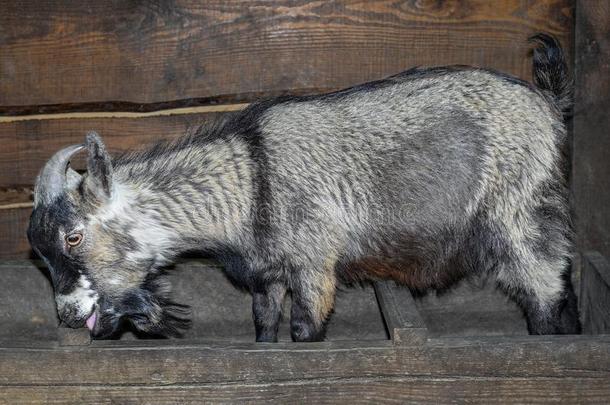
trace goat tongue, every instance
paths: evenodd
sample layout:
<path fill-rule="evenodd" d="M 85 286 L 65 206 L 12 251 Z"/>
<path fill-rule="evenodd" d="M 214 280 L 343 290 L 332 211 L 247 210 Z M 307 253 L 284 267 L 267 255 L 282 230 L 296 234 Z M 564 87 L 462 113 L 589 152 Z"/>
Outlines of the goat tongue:
<path fill-rule="evenodd" d="M 96 316 L 96 311 L 93 311 L 92 315 L 86 320 L 86 325 L 88 329 L 92 331 L 94 329 L 96 322 L 97 314 Z"/>

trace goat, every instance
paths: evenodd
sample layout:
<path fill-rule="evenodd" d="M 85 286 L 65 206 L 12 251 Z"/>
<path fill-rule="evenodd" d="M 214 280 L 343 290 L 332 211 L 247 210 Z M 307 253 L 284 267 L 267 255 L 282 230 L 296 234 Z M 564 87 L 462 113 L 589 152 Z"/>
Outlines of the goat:
<path fill-rule="evenodd" d="M 189 324 L 183 307 L 171 301 L 163 270 L 185 251 L 198 251 L 215 256 L 224 266 L 228 278 L 252 294 L 256 341 L 276 341 L 284 296 L 291 293 L 291 334 L 294 341 L 322 341 L 338 284 L 391 278 L 416 292 L 447 288 L 465 276 L 488 275 L 523 308 L 531 334 L 578 333 L 579 327 L 576 299 L 568 278 L 572 237 L 561 151 L 567 135 L 563 116 L 570 103 L 570 83 L 562 50 L 555 38 L 539 33 L 534 54 L 534 85 L 487 69 L 458 66 L 408 70 L 388 78 L 323 95 L 280 98 L 258 102 L 213 125 L 207 125 L 180 139 L 111 158 L 98 134 L 88 133 L 84 145 L 70 146 L 57 152 L 46 164 L 36 180 L 34 208 L 28 230 L 29 241 L 48 266 L 54 286 L 59 317 L 71 327 L 87 326 L 95 338 L 113 337 L 127 320 L 140 332 L 177 336 Z M 81 175 L 68 166 L 71 157 L 84 148 L 88 153 L 86 173 Z"/>

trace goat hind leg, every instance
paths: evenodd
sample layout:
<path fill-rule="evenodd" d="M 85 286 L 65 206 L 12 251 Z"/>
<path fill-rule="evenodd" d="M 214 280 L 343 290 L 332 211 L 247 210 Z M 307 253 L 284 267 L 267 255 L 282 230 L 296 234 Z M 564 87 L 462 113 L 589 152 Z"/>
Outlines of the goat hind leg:
<path fill-rule="evenodd" d="M 570 274 L 567 260 L 555 260 L 538 259 L 503 268 L 498 275 L 498 281 L 500 285 L 523 309 L 525 313 L 530 334 L 575 334 L 580 333 L 580 325 L 577 307 L 577 301 L 570 280 Z"/>
<path fill-rule="evenodd" d="M 336 283 L 334 272 L 322 270 L 317 271 L 305 270 L 299 272 L 293 283 L 292 290 L 291 329 L 291 334 L 294 341 L 321 341 L 324 339 L 326 323 L 334 307 L 336 287 Z"/>

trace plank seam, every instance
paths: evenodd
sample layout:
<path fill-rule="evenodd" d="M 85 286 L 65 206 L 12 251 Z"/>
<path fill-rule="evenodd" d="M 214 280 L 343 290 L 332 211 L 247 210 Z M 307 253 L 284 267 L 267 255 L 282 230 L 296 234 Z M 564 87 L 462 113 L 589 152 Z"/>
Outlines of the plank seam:
<path fill-rule="evenodd" d="M 0 123 L 9 123 L 22 121 L 37 120 L 75 119 L 100 118 L 141 118 L 163 116 L 180 115 L 204 113 L 225 112 L 232 112 L 242 110 L 250 104 L 248 103 L 236 103 L 238 104 L 214 105 L 209 106 L 189 107 L 176 108 L 145 112 L 130 112 L 126 111 L 102 112 L 78 112 L 64 113 L 42 114 L 11 116 L 0 116 Z"/>
<path fill-rule="evenodd" d="M 33 208 L 33 202 L 28 202 L 26 203 L 14 203 L 10 204 L 0 205 L 0 210 L 18 209 L 23 208 Z"/>
<path fill-rule="evenodd" d="M 215 387 L 221 388 L 239 385 L 246 387 L 262 387 L 270 385 L 300 385 L 304 386 L 328 383 L 364 383 L 387 382 L 415 382 L 419 380 L 430 380 L 440 382 L 463 381 L 475 381 L 473 382 L 510 380 L 517 381 L 540 381 L 557 380 L 561 381 L 596 380 L 604 381 L 608 379 L 607 375 L 594 376 L 590 375 L 562 375 L 558 373 L 553 375 L 537 375 L 533 376 L 523 375 L 475 375 L 443 374 L 439 375 L 431 374 L 411 374 L 402 376 L 394 374 L 381 374 L 359 377 L 338 376 L 334 377 L 317 377 L 293 379 L 275 379 L 259 381 L 229 380 L 221 382 L 180 382 L 170 383 L 162 381 L 118 383 L 89 383 L 85 382 L 73 383 L 61 383 L 53 382 L 48 384 L 8 383 L 0 383 L 0 388 L 52 387 L 72 387 L 109 388 L 132 387 L 156 389 L 169 388 L 211 388 Z"/>

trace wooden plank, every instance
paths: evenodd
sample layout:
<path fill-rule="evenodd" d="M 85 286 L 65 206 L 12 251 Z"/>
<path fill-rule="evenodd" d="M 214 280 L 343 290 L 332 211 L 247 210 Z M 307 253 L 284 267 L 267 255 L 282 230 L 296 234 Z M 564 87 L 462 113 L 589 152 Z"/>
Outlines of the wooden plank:
<path fill-rule="evenodd" d="M 29 218 L 31 213 L 31 209 L 28 195 L 23 194 L 19 197 L 24 203 L 24 207 L 18 207 L 6 209 L 0 209 L 0 259 L 15 259 L 19 258 L 24 259 L 31 257 L 31 249 L 28 242 L 26 234 Z"/>
<path fill-rule="evenodd" d="M 26 234 L 27 226 L 33 203 L 33 186 L 22 186 L 20 187 L 0 187 L 0 231 L 0 260 L 5 259 L 29 258 L 31 255 L 31 249 L 27 240 Z"/>
<path fill-rule="evenodd" d="M 10 187 L 0 188 L 0 209 L 7 209 L 18 208 L 27 204 L 31 204 L 32 200 L 33 192 L 33 187 L 29 186 L 24 186 L 20 187 L 16 187 L 12 188 Z"/>
<path fill-rule="evenodd" d="M 607 403 L 610 393 L 610 381 L 606 378 L 481 378 L 473 379 L 454 377 L 439 378 L 414 376 L 389 378 L 380 377 L 294 381 L 264 384 L 184 385 L 174 386 L 74 386 L 0 387 L 0 403 L 13 404 L 33 404 L 50 403 L 79 404 L 138 403 L 159 405 L 165 404 L 238 403 L 263 403 L 364 404 L 376 403 L 384 404 L 409 403 L 428 404 L 459 403 L 502 404 L 538 404 L 557 403 L 562 404 Z"/>
<path fill-rule="evenodd" d="M 235 102 L 272 94 L 316 92 L 340 88 L 393 74 L 415 65 L 472 64 L 493 68 L 525 78 L 530 77 L 531 64 L 527 59 L 527 36 L 540 31 L 555 34 L 571 49 L 572 0 L 510 0 L 499 2 L 476 0 L 436 2 L 351 1 L 321 2 L 312 0 L 261 2 L 180 0 L 173 2 L 108 2 L 72 0 L 60 2 L 7 2 L 0 13 L 0 103 L 3 113 L 35 112 L 37 105 L 92 103 L 91 108 L 99 111 L 100 101 L 110 110 L 114 102 L 133 103 L 130 108 L 147 110 L 142 104 L 194 99 L 208 103 L 214 100 Z"/>
<path fill-rule="evenodd" d="M 583 321 L 583 333 L 596 334 L 610 333 L 610 265 L 607 260 L 598 252 L 588 252 L 583 255 L 580 310 Z"/>
<path fill-rule="evenodd" d="M 200 383 L 264 383 L 305 379 L 362 378 L 379 375 L 391 377 L 420 376 L 439 378 L 460 376 L 472 378 L 493 376 L 497 377 L 610 378 L 610 335 L 593 336 L 530 336 L 526 337 L 465 339 L 457 338 L 430 339 L 423 346 L 396 346 L 388 342 L 329 342 L 304 344 L 294 343 L 259 344 L 255 343 L 227 344 L 198 341 L 94 341 L 89 347 L 69 346 L 53 348 L 30 346 L 0 348 L 0 385 L 12 386 L 41 385 L 176 385 Z"/>
<path fill-rule="evenodd" d="M 610 148 L 610 121 L 607 116 L 610 109 L 610 25 L 610 2 L 606 0 L 582 0 L 577 2 L 576 22 L 575 87 L 575 104 L 573 125 L 574 131 L 572 158 L 572 191 L 578 247 L 579 251 L 596 250 L 606 257 L 610 257 L 610 187 L 608 187 L 608 177 L 610 173 L 610 160 L 607 155 Z"/>
<path fill-rule="evenodd" d="M 392 282 L 376 282 L 374 286 L 377 298 L 389 333 L 394 344 L 403 345 L 420 345 L 424 343 L 427 338 L 428 332 L 426 327 L 419 313 L 413 298 L 410 292 L 407 288 L 398 286 Z"/>

